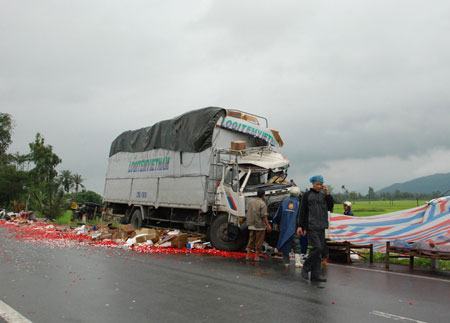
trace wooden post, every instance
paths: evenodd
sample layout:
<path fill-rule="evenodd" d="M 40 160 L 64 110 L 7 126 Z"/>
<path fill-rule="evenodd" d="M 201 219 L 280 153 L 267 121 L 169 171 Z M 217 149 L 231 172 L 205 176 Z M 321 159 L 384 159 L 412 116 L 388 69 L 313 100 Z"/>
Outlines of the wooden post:
<path fill-rule="evenodd" d="M 437 269 L 437 259 L 433 257 L 432 259 L 431 257 L 431 269 L 432 271 L 436 271 Z"/>
<path fill-rule="evenodd" d="M 351 250 L 350 247 L 350 243 L 347 242 L 346 246 L 347 262 L 349 264 L 351 263 L 351 259 L 350 254 Z"/>
<path fill-rule="evenodd" d="M 386 246 L 385 263 L 385 267 L 388 271 L 389 269 L 389 261 L 390 257 L 389 254 L 390 242 L 388 241 L 386 242 Z"/>
<path fill-rule="evenodd" d="M 412 256 L 410 251 L 409 262 L 409 270 L 412 271 L 413 271 L 414 267 L 414 256 L 413 254 Z"/>
<path fill-rule="evenodd" d="M 370 264 L 373 264 L 373 244 L 370 245 L 370 249 L 369 258 Z"/>

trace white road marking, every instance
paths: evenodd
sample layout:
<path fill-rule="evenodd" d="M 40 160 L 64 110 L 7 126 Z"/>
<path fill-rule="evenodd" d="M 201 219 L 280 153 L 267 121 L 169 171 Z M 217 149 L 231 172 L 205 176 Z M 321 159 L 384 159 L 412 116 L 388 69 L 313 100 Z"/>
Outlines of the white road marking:
<path fill-rule="evenodd" d="M 395 275 L 413 278 L 430 280 L 443 282 L 448 283 L 450 283 L 450 279 L 445 279 L 433 277 L 424 276 L 405 273 L 401 273 L 395 272 L 376 269 L 347 266 L 340 265 L 336 264 L 333 264 L 329 263 L 328 265 L 337 267 L 346 268 L 365 271 L 375 272 L 379 273 Z"/>
<path fill-rule="evenodd" d="M 418 323 L 428 323 L 423 321 L 422 321 L 397 315 L 383 312 L 379 311 L 371 311 L 370 314 L 386 318 L 391 319 L 397 321 L 406 321 Z"/>
<path fill-rule="evenodd" d="M 4 319 L 6 322 L 11 323 L 31 323 L 31 321 L 25 317 L 8 305 L 2 301 L 0 299 L 0 318 Z"/>

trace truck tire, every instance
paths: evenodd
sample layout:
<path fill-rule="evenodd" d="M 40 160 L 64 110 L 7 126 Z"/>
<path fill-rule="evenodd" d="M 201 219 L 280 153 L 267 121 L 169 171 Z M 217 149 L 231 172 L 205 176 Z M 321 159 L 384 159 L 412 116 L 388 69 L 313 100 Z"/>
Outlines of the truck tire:
<path fill-rule="evenodd" d="M 142 217 L 141 210 L 138 208 L 136 208 L 133 212 L 130 219 L 130 224 L 136 229 L 140 229 L 142 226 Z"/>
<path fill-rule="evenodd" d="M 228 215 L 222 214 L 215 217 L 212 222 L 209 228 L 208 233 L 212 246 L 219 250 L 232 251 L 238 251 L 242 250 L 245 246 L 247 242 L 248 238 L 248 230 L 242 230 L 238 227 L 234 225 L 228 223 Z"/>

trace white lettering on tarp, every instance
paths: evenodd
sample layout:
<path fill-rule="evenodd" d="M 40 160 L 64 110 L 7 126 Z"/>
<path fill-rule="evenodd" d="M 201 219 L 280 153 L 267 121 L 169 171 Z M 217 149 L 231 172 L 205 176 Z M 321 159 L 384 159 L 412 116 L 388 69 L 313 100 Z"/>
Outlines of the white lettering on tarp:
<path fill-rule="evenodd" d="M 262 129 L 255 125 L 253 125 L 243 120 L 232 120 L 235 118 L 225 117 L 222 122 L 221 127 L 243 133 L 251 135 L 255 137 L 263 140 L 269 143 L 274 146 L 277 144 L 273 136 L 269 132 Z"/>

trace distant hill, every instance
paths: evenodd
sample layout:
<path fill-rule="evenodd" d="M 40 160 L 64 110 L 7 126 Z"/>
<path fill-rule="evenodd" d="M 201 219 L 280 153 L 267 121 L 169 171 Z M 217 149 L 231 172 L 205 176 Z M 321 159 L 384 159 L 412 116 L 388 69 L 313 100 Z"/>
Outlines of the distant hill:
<path fill-rule="evenodd" d="M 439 191 L 443 193 L 450 189 L 450 173 L 443 174 L 436 174 L 422 177 L 418 178 L 402 183 L 397 183 L 390 186 L 384 188 L 378 191 L 380 193 L 394 193 L 398 190 L 401 192 L 419 193 L 430 194 L 434 192 Z"/>

